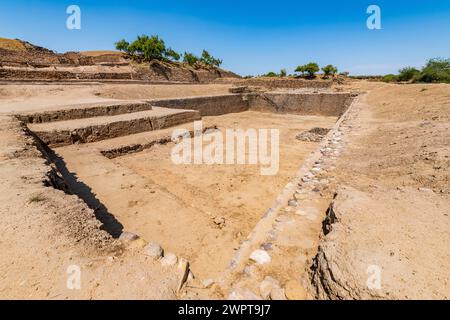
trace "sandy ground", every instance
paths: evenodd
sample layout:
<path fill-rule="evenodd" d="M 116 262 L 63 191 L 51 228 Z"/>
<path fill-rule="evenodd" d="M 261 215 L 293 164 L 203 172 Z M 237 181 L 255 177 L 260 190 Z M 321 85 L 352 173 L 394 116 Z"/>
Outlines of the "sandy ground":
<path fill-rule="evenodd" d="M 370 298 L 399 299 L 418 298 L 433 299 L 450 297 L 450 251 L 448 247 L 450 199 L 450 85 L 395 85 L 357 81 L 341 88 L 368 92 L 347 122 L 344 134 L 345 150 L 336 160 L 329 174 L 335 176 L 338 194 L 333 208 L 338 219 L 332 226 L 332 231 L 322 238 L 311 279 L 315 296 L 319 298 L 346 299 Z M 89 195 L 101 199 L 122 225 L 114 227 L 148 234 L 148 240 L 158 240 L 169 250 L 190 255 L 200 276 L 211 276 L 228 261 L 228 256 L 216 262 L 217 251 L 230 252 L 252 227 L 258 216 L 277 194 L 314 146 L 294 141 L 294 132 L 318 124 L 313 121 L 307 124 L 290 117 L 287 123 L 267 115 L 256 122 L 256 114 L 249 118 L 224 116 L 223 125 L 277 125 L 282 127 L 282 163 L 280 175 L 271 180 L 255 176 L 256 168 L 173 168 L 167 160 L 168 145 L 113 160 L 75 146 L 58 150 L 70 169 L 76 172 L 82 183 L 81 189 Z M 1 205 L 2 225 L 0 236 L 0 296 L 7 298 L 45 298 L 50 299 L 79 298 L 175 298 L 176 277 L 172 271 L 165 270 L 133 251 L 117 255 L 83 242 L 80 231 L 71 219 L 81 214 L 83 203 L 43 185 L 46 173 L 42 160 L 30 155 L 19 129 L 6 118 L 2 118 L 0 152 Z M 58 105 L 119 99 L 158 98 L 227 93 L 227 86 L 164 86 L 108 85 L 59 86 L 11 85 L 0 88 L 0 112 L 5 113 L 54 107 Z M 68 291 L 66 285 L 68 264 L 81 265 L 84 282 L 81 291 Z M 377 265 L 381 270 L 381 289 L 371 290 L 367 287 L 368 269 Z M 225 218 L 225 225 L 221 230 L 213 218 Z M 249 214 L 242 217 L 240 206 Z M 283 266 L 276 265 L 279 273 Z M 178 220 L 181 213 L 185 220 Z"/>
<path fill-rule="evenodd" d="M 292 115 L 280 115 L 250 111 L 216 117 L 207 117 L 203 119 L 204 127 L 215 125 L 224 132 L 224 128 L 237 129 L 280 129 L 280 170 L 275 176 L 261 176 L 259 165 L 174 165 L 169 155 L 174 145 L 159 145 L 143 152 L 110 160 L 98 155 L 99 144 L 56 148 L 56 153 L 61 156 L 70 171 L 76 173 L 79 179 L 91 187 L 92 191 L 113 216 L 128 230 L 136 233 L 148 240 L 157 241 L 166 249 L 187 257 L 191 261 L 193 273 L 204 279 L 217 278 L 227 267 L 231 260 L 234 251 L 250 232 L 284 186 L 301 165 L 304 158 L 316 148 L 317 144 L 298 141 L 295 137 L 298 133 L 318 126 L 328 128 L 335 124 L 336 118 Z M 127 140 L 121 137 L 120 144 L 132 144 L 136 141 L 131 135 Z M 217 222 L 223 220 L 223 225 Z M 143 190 L 138 187 L 144 185 Z"/>

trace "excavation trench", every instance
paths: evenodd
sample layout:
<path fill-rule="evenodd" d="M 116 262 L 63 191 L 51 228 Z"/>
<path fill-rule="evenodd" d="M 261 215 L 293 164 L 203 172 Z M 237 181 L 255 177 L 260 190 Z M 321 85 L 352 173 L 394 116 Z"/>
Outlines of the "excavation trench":
<path fill-rule="evenodd" d="M 188 109 L 199 112 L 202 117 L 202 128 L 207 136 L 213 132 L 226 137 L 227 130 L 279 129 L 279 169 L 275 175 L 261 175 L 262 164 L 175 164 L 171 155 L 174 148 L 179 145 L 170 139 L 175 129 L 184 129 L 192 134 L 194 130 L 193 119 L 156 130 L 139 132 L 131 131 L 123 135 L 116 132 L 111 138 L 102 137 L 89 143 L 58 146 L 51 146 L 55 157 L 64 170 L 60 170 L 74 193 L 99 210 L 99 218 L 105 225 L 105 229 L 117 236 L 124 230 L 138 234 L 147 241 L 157 242 L 168 252 L 173 252 L 188 259 L 194 274 L 203 279 L 219 277 L 229 265 L 236 251 L 252 231 L 279 193 L 293 177 L 306 159 L 318 146 L 318 142 L 305 141 L 295 138 L 301 133 L 316 128 L 331 129 L 351 101 L 350 95 L 304 95 L 288 96 L 276 93 L 264 97 L 232 95 L 221 97 L 153 101 L 156 108 Z M 42 134 L 37 130 L 33 130 L 45 140 L 58 132 Z M 249 158 L 249 140 L 245 141 L 246 160 Z"/>

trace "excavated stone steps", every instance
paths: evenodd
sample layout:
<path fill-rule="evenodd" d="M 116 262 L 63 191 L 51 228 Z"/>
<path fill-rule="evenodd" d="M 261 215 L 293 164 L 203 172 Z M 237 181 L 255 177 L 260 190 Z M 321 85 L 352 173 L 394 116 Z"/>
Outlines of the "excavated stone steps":
<path fill-rule="evenodd" d="M 76 119 L 89 118 L 103 116 L 110 116 L 141 111 L 152 110 L 152 104 L 146 101 L 135 100 L 123 101 L 103 102 L 61 106 L 54 110 L 36 111 L 18 114 L 15 116 L 20 120 L 26 123 L 39 123 L 52 122 Z"/>
<path fill-rule="evenodd" d="M 39 123 L 30 123 L 28 126 L 43 142 L 51 147 L 57 147 L 69 145 L 77 143 L 88 143 L 130 135 L 148 131 L 159 130 L 202 119 L 198 110 L 181 110 L 157 107 L 154 107 L 150 110 L 141 111 L 107 116 L 100 116 L 60 121 Z"/>

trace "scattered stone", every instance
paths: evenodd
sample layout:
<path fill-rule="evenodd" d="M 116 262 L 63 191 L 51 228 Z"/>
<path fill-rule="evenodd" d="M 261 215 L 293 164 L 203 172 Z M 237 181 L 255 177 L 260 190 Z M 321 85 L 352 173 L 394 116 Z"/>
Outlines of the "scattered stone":
<path fill-rule="evenodd" d="M 210 279 L 205 279 L 207 280 L 202 281 L 202 284 L 205 289 L 207 289 L 213 286 L 214 282 L 215 284 L 214 280 Z"/>
<path fill-rule="evenodd" d="M 288 205 L 291 207 L 298 207 L 299 205 L 298 201 L 294 200 L 289 200 Z"/>
<path fill-rule="evenodd" d="M 313 129 L 301 133 L 296 136 L 296 139 L 307 142 L 318 142 L 322 141 L 325 136 L 327 135 L 330 130 L 329 129 L 321 128 L 313 128 Z"/>
<path fill-rule="evenodd" d="M 213 220 L 213 222 L 217 229 L 221 229 L 225 228 L 226 224 L 226 219 L 223 217 L 214 217 Z"/>
<path fill-rule="evenodd" d="M 163 257 L 164 252 L 162 247 L 158 244 L 154 242 L 150 242 L 144 249 L 144 255 L 148 256 L 156 260 L 158 260 Z"/>
<path fill-rule="evenodd" d="M 287 300 L 285 293 L 285 290 L 279 287 L 276 287 L 275 289 L 274 287 L 270 293 L 270 299 L 276 301 L 282 301 Z"/>
<path fill-rule="evenodd" d="M 248 289 L 243 288 L 239 288 L 234 290 L 229 294 L 228 300 L 238 301 L 243 300 L 252 301 L 259 300 L 263 300 L 262 298 L 254 293 Z"/>
<path fill-rule="evenodd" d="M 264 243 L 261 247 L 262 249 L 268 251 L 272 250 L 273 246 L 273 244 L 271 243 Z"/>
<path fill-rule="evenodd" d="M 279 281 L 269 276 L 268 276 L 261 282 L 260 287 L 260 292 L 261 296 L 264 300 L 268 300 L 270 298 L 272 290 L 276 288 L 280 288 L 280 286 Z"/>
<path fill-rule="evenodd" d="M 140 238 L 139 237 L 139 236 L 133 233 L 129 232 L 124 232 L 120 235 L 119 240 L 125 243 L 129 243 L 130 242 L 135 241 Z"/>
<path fill-rule="evenodd" d="M 271 262 L 271 258 L 269 254 L 266 251 L 259 249 L 257 250 L 256 250 L 251 254 L 250 259 L 256 262 L 257 264 L 262 265 L 268 264 Z"/>
<path fill-rule="evenodd" d="M 178 286 L 177 292 L 180 292 L 184 285 L 188 279 L 189 273 L 190 272 L 189 267 L 189 263 L 186 258 L 181 258 L 178 267 L 180 271 L 181 269 L 181 277 Z"/>
<path fill-rule="evenodd" d="M 433 193 L 435 192 L 431 189 L 427 188 L 419 188 L 420 193 L 421 192 L 428 193 Z"/>
<path fill-rule="evenodd" d="M 299 300 L 306 300 L 307 298 L 307 294 L 305 290 L 299 282 L 294 280 L 291 280 L 286 284 L 285 289 L 285 294 L 287 298 L 287 299 L 296 301 Z"/>
<path fill-rule="evenodd" d="M 163 258 L 160 260 L 162 265 L 167 266 L 172 266 L 176 265 L 178 261 L 178 257 L 175 254 L 171 253 L 166 253 Z"/>

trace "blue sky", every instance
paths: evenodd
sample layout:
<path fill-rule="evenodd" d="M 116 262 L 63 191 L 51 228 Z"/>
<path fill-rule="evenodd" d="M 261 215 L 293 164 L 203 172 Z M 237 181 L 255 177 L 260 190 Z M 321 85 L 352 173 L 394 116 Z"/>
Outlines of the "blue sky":
<path fill-rule="evenodd" d="M 315 61 L 322 65 L 336 64 L 340 71 L 348 71 L 354 74 L 382 74 L 396 72 L 400 67 L 408 65 L 420 67 L 430 57 L 450 57 L 450 0 L 394 0 L 300 1 L 240 1 L 236 0 L 220 1 L 216 0 L 178 1 L 101 0 L 97 1 L 75 0 L 68 1 L 50 0 L 0 0 L 0 37 L 23 39 L 59 52 L 107 49 L 114 49 L 114 42 L 122 38 L 131 40 L 139 34 L 157 34 L 163 37 L 168 45 L 181 52 L 188 51 L 200 53 L 203 47 L 224 60 L 223 67 L 237 72 L 242 75 L 260 74 L 285 68 L 291 73 L 299 64 Z M 73 3 L 81 7 L 82 14 L 82 30 L 66 30 L 66 8 Z M 366 26 L 366 8 L 372 4 L 380 5 L 382 12 L 382 30 L 369 30 Z"/>

